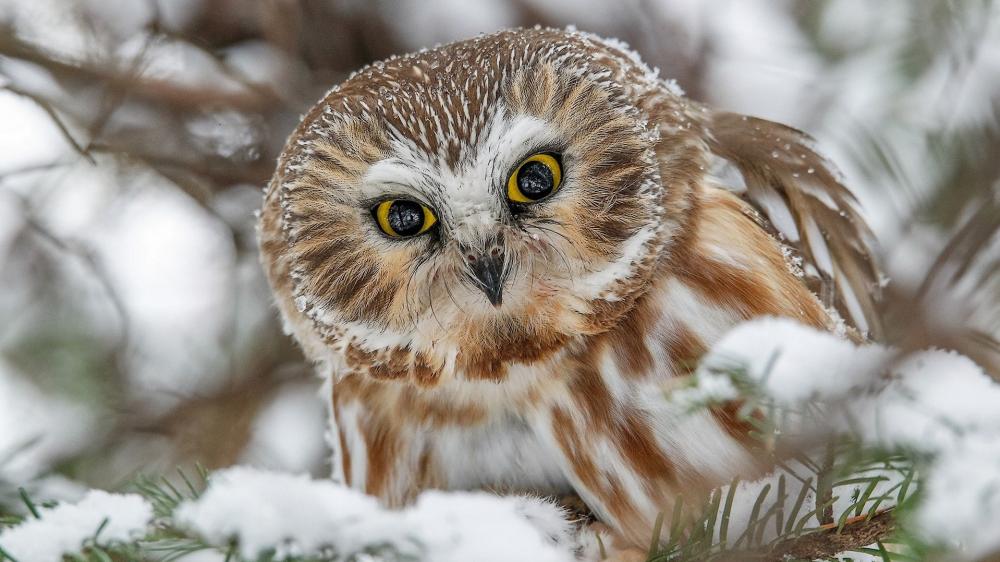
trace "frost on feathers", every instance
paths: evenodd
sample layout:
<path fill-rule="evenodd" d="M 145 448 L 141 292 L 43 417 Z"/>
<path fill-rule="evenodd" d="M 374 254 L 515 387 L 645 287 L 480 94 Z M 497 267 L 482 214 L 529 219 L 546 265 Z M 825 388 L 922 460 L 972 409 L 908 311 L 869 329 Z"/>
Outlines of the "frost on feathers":
<path fill-rule="evenodd" d="M 53 508 L 40 510 L 41 519 L 32 519 L 0 533 L 0 547 L 19 562 L 62 562 L 64 554 L 75 554 L 80 552 L 84 542 L 93 540 L 98 545 L 125 543 L 141 538 L 146 532 L 153 515 L 152 506 L 141 497 L 133 494 L 114 494 L 99 490 L 92 490 L 77 504 L 61 504 Z"/>
<path fill-rule="evenodd" d="M 943 350 L 928 350 L 907 354 L 879 345 L 856 345 L 835 335 L 809 328 L 787 319 L 762 318 L 736 326 L 713 347 L 696 372 L 694 386 L 678 391 L 684 400 L 710 402 L 720 395 L 725 400 L 730 395 L 717 379 L 726 372 L 739 373 L 755 385 L 760 393 L 779 407 L 795 410 L 808 403 L 823 405 L 822 429 L 854 435 L 863 445 L 891 450 L 908 450 L 927 460 L 920 468 L 922 500 L 908 520 L 923 539 L 959 549 L 960 556 L 973 560 L 1000 550 L 1000 537 L 993 526 L 1000 512 L 1000 386 L 969 358 Z"/>
<path fill-rule="evenodd" d="M 176 513 L 176 520 L 213 544 L 223 546 L 234 538 L 238 540 L 241 555 L 251 559 L 274 548 L 277 557 L 318 555 L 333 552 L 345 557 L 355 554 L 388 550 L 423 560 L 448 561 L 487 561 L 526 560 L 559 562 L 573 560 L 570 548 L 572 528 L 559 508 L 541 500 L 519 497 L 499 497 L 484 493 L 424 492 L 412 507 L 398 511 L 382 509 L 374 498 L 329 481 L 315 481 L 310 478 L 237 467 L 214 474 L 209 487 L 200 499 L 182 505 Z"/>

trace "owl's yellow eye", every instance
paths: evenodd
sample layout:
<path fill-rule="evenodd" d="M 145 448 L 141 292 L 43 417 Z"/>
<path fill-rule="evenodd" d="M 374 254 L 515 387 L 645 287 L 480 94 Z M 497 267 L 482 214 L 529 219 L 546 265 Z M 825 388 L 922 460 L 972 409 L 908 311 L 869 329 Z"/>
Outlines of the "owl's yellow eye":
<path fill-rule="evenodd" d="M 526 158 L 509 177 L 507 184 L 507 195 L 509 200 L 516 203 L 530 203 L 541 200 L 558 190 L 562 179 L 562 170 L 556 155 L 549 153 L 539 153 Z"/>
<path fill-rule="evenodd" d="M 383 201 L 373 208 L 372 212 L 377 224 L 384 233 L 392 237 L 401 238 L 415 236 L 427 232 L 437 221 L 435 214 L 426 206 L 413 201 L 400 199 L 393 199 Z"/>

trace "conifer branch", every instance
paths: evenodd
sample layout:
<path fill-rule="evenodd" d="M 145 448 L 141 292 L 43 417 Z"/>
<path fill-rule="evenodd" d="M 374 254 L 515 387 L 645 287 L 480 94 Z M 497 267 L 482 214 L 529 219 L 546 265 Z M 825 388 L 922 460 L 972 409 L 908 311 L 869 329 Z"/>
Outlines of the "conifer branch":
<path fill-rule="evenodd" d="M 756 550 L 730 553 L 719 559 L 728 562 L 779 562 L 802 559 L 807 560 L 826 559 L 842 553 L 860 549 L 889 538 L 895 528 L 895 519 L 891 511 L 884 511 L 870 518 L 863 516 L 850 518 L 839 532 L 837 524 L 825 525 L 808 534 L 780 541 L 772 546 Z"/>

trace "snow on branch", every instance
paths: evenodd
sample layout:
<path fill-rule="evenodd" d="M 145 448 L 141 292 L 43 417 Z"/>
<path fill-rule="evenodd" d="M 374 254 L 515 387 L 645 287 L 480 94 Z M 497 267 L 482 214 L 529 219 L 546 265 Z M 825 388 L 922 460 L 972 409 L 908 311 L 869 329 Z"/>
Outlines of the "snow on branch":
<path fill-rule="evenodd" d="M 153 517 L 153 509 L 145 499 L 135 494 L 114 494 L 99 490 L 91 490 L 77 504 L 63 504 L 50 508 L 34 508 L 38 516 L 0 533 L 0 547 L 5 554 L 18 562 L 60 562 L 64 555 L 76 554 L 89 546 L 102 546 L 129 543 L 144 536 Z"/>
<path fill-rule="evenodd" d="M 674 391 L 670 398 L 688 404 L 710 403 L 732 399 L 737 394 L 750 397 L 749 404 L 769 411 L 786 423 L 775 422 L 775 434 L 796 425 L 804 444 L 845 435 L 856 439 L 859 446 L 886 451 L 901 451 L 919 461 L 921 497 L 907 522 L 926 542 L 959 549 L 963 557 L 976 559 L 1000 550 L 1000 536 L 992 525 L 1000 515 L 1000 391 L 1000 386 L 970 359 L 953 352 L 935 349 L 906 354 L 894 348 L 872 344 L 858 345 L 836 336 L 780 318 L 762 318 L 739 325 L 727 334 L 703 360 L 690 386 Z"/>
<path fill-rule="evenodd" d="M 235 538 L 242 558 L 255 560 L 260 554 L 274 553 L 275 558 L 334 555 L 343 560 L 359 554 L 393 553 L 403 558 L 442 561 L 490 561 L 531 560 L 541 562 L 571 561 L 572 525 L 568 522 L 562 509 L 549 502 L 529 497 L 500 497 L 485 493 L 458 493 L 424 492 L 413 506 L 397 511 L 382 508 L 374 498 L 330 481 L 319 481 L 301 476 L 237 467 L 213 474 L 207 491 L 200 498 L 181 505 L 175 514 L 177 522 L 215 546 L 226 546 Z"/>

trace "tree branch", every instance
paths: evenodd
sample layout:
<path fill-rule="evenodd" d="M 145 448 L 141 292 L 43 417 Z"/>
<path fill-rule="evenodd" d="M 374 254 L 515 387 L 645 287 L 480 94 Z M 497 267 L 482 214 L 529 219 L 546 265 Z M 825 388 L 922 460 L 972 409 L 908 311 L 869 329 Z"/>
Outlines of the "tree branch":
<path fill-rule="evenodd" d="M 11 31 L 0 28 L 0 55 L 29 62 L 44 68 L 57 77 L 103 83 L 113 89 L 125 89 L 131 94 L 162 106 L 186 110 L 208 106 L 228 107 L 245 111 L 261 111 L 279 104 L 281 100 L 264 88 L 244 86 L 244 90 L 234 91 L 217 88 L 182 85 L 170 80 L 135 75 L 133 71 L 122 71 L 113 64 L 99 65 L 84 61 L 65 60 L 17 37 Z"/>
<path fill-rule="evenodd" d="M 762 549 L 732 553 L 719 559 L 728 562 L 781 562 L 800 559 L 808 560 L 825 559 L 847 551 L 859 549 L 884 540 L 891 535 L 895 527 L 895 520 L 891 511 L 884 511 L 869 519 L 864 516 L 848 519 L 843 528 L 838 531 L 838 524 L 825 525 L 814 532 L 794 538 L 784 540 Z"/>

